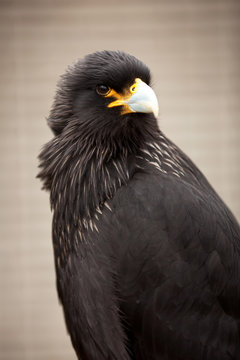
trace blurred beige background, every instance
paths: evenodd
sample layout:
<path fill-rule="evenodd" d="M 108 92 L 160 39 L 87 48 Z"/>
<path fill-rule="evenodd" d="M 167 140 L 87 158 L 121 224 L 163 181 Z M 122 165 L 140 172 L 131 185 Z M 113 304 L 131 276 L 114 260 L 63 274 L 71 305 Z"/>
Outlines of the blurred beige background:
<path fill-rule="evenodd" d="M 48 114 L 55 91 L 56 81 L 68 64 L 90 52 L 105 49 L 118 49 L 127 51 L 143 60 L 152 70 L 154 86 L 159 99 L 161 114 L 159 123 L 164 132 L 181 147 L 199 166 L 239 220 L 240 216 L 240 103 L 239 99 L 240 53 L 239 39 L 240 31 L 240 0 L 155 0 L 141 1 L 73 0 L 59 1 L 9 0 L 0 2 L 0 25 L 1 47 L 0 86 L 0 185 L 1 206 L 0 215 L 0 360 L 76 359 L 65 329 L 62 313 L 56 294 L 51 239 L 51 216 L 49 208 L 48 194 L 40 191 L 41 185 L 35 178 L 37 171 L 37 155 L 42 145 L 50 139 L 51 135 L 45 120 Z"/>

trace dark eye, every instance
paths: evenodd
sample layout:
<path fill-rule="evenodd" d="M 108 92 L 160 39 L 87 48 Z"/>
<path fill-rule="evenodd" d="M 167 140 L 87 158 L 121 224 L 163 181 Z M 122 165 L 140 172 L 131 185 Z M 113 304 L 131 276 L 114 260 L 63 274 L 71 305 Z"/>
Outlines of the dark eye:
<path fill-rule="evenodd" d="M 110 89 L 107 85 L 101 84 L 102 85 L 97 85 L 96 88 L 97 93 L 100 95 L 105 96 L 109 94 L 110 93 Z"/>

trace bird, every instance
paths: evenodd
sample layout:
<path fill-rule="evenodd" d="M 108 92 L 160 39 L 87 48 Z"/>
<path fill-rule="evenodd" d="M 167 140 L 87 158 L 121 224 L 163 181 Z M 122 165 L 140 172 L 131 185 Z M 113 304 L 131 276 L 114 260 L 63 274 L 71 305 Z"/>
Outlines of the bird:
<path fill-rule="evenodd" d="M 52 139 L 42 147 L 39 157 L 39 177 L 45 190 L 49 192 L 52 212 L 52 234 L 57 290 L 63 309 L 66 326 L 77 358 L 83 360 L 240 360 L 240 229 L 236 219 L 202 173 L 184 152 L 163 134 L 158 122 L 158 100 L 151 84 L 151 74 L 149 68 L 139 59 L 122 51 L 103 50 L 89 54 L 69 66 L 58 82 L 56 94 L 47 122 L 53 133 Z"/>

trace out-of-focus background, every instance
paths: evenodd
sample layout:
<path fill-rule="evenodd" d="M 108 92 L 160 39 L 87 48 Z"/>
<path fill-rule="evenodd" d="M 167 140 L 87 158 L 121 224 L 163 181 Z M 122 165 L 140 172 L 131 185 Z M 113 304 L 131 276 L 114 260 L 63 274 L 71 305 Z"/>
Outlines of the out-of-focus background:
<path fill-rule="evenodd" d="M 48 194 L 40 191 L 41 185 L 35 178 L 37 171 L 37 156 L 41 148 L 52 136 L 44 120 L 48 115 L 55 91 L 56 82 L 68 64 L 90 52 L 105 49 L 120 49 L 137 56 L 149 66 L 152 72 L 154 87 L 158 96 L 161 110 L 159 124 L 163 131 L 185 151 L 201 169 L 239 220 L 240 216 L 240 89 L 239 81 L 240 71 L 240 0 L 152 0 L 144 1 L 70 0 L 60 1 L 8 0 L 0 2 L 0 80 L 0 202 L 0 223 L 0 360 L 76 359 L 65 329 L 61 308 L 57 299 L 51 240 L 51 214 L 49 208 Z"/>

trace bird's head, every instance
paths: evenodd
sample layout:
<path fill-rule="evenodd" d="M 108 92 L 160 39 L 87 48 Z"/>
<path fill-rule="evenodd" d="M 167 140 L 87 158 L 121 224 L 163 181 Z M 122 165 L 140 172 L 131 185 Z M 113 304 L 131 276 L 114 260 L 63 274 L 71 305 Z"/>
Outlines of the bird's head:
<path fill-rule="evenodd" d="M 56 136 L 66 131 L 71 133 L 72 132 L 86 138 L 98 138 L 102 142 L 107 139 L 130 136 L 135 132 L 148 131 L 148 129 L 144 129 L 146 125 L 155 127 L 158 113 L 158 102 L 155 94 L 150 85 L 150 72 L 146 65 L 134 57 L 123 52 L 117 51 L 103 51 L 88 55 L 82 60 L 80 60 L 70 67 L 60 80 L 54 104 L 48 120 L 49 125 Z"/>

